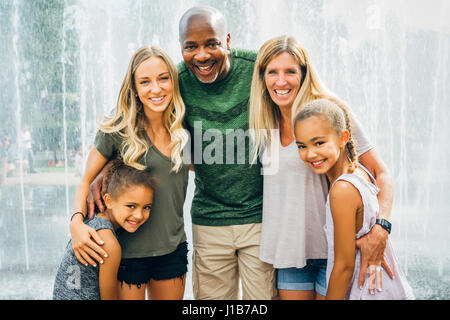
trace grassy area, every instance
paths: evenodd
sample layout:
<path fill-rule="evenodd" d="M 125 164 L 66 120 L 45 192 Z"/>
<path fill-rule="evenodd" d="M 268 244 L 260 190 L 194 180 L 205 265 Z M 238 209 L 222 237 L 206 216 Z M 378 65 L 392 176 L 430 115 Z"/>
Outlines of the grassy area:
<path fill-rule="evenodd" d="M 37 172 L 44 173 L 64 173 L 65 171 L 65 167 L 63 166 L 57 166 L 59 167 L 54 166 L 52 167 L 41 167 L 36 169 Z M 69 166 L 67 169 L 69 173 L 74 173 L 76 170 L 76 168 L 72 166 Z"/>

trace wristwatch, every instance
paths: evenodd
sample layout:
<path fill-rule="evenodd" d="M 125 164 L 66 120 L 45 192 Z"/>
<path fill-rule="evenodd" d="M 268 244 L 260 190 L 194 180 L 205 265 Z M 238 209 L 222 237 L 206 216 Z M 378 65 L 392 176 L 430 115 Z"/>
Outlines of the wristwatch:
<path fill-rule="evenodd" d="M 390 234 L 391 232 L 391 226 L 392 226 L 390 222 L 385 219 L 376 219 L 375 225 L 376 224 L 377 224 L 381 226 L 383 228 Z"/>

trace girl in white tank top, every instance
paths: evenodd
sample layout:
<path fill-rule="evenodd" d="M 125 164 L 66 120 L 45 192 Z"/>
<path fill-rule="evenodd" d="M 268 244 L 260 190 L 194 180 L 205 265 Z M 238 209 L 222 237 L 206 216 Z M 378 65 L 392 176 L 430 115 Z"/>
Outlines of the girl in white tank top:
<path fill-rule="evenodd" d="M 329 100 L 321 99 L 308 104 L 296 115 L 294 123 L 296 141 L 301 159 L 318 174 L 326 174 L 331 186 L 326 205 L 326 222 L 325 229 L 328 245 L 327 286 L 327 299 L 363 299 L 367 300 L 380 299 L 414 299 L 413 293 L 398 263 L 388 239 L 385 254 L 385 260 L 390 267 L 394 274 L 394 279 L 389 278 L 381 266 L 369 270 L 370 274 L 361 288 L 358 287 L 358 277 L 360 270 L 360 253 L 356 246 L 356 240 L 368 233 L 374 224 L 379 210 L 377 195 L 379 190 L 375 184 L 375 180 L 367 170 L 358 163 L 353 139 L 351 133 L 351 121 L 345 106 L 337 105 Z"/>

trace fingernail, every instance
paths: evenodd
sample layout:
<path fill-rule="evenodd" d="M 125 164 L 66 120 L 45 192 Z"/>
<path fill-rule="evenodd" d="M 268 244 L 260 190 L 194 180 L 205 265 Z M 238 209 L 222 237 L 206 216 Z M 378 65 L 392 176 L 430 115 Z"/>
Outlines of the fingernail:
<path fill-rule="evenodd" d="M 103 261 L 100 261 L 100 264 L 103 264 Z"/>
<path fill-rule="evenodd" d="M 104 244 L 104 241 L 100 241 L 100 244 Z"/>
<path fill-rule="evenodd" d="M 96 267 L 98 265 L 94 264 L 93 263 L 93 267 Z"/>
<path fill-rule="evenodd" d="M 106 254 L 104 254 L 104 257 L 107 258 L 109 256 Z"/>

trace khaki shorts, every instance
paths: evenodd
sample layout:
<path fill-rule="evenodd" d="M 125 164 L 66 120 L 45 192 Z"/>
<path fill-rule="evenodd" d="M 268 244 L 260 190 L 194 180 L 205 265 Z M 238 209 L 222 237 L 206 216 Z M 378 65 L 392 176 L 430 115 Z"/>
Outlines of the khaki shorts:
<path fill-rule="evenodd" d="M 214 299 L 237 300 L 239 291 L 239 279 L 241 279 L 242 291 L 242 300 L 265 300 L 278 299 L 276 287 L 275 271 L 272 265 L 263 262 L 259 259 L 261 228 L 261 223 L 226 226 L 205 226 L 193 224 L 193 288 L 194 298 L 200 300 Z"/>

